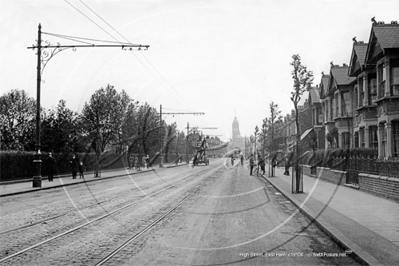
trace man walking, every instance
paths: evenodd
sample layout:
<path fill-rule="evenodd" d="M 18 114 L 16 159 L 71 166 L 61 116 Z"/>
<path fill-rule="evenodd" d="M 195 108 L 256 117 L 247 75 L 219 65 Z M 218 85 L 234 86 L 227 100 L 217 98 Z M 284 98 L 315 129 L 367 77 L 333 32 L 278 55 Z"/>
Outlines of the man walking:
<path fill-rule="evenodd" d="M 253 174 L 253 169 L 255 165 L 255 162 L 252 154 L 251 153 L 249 160 L 250 172 L 250 176 L 254 175 Z"/>
<path fill-rule="evenodd" d="M 75 179 L 76 179 L 78 169 L 79 165 L 78 160 L 75 154 L 74 153 L 70 162 L 71 169 L 72 173 L 72 178 Z"/>
<path fill-rule="evenodd" d="M 262 172 L 261 175 L 262 177 L 265 173 L 265 161 L 261 156 L 260 154 L 258 157 L 258 167 L 259 165 Z"/>
<path fill-rule="evenodd" d="M 55 165 L 56 163 L 54 158 L 53 157 L 51 152 L 50 151 L 49 156 L 47 159 L 47 163 L 48 179 L 49 182 L 53 182 L 53 177 L 55 170 Z"/>

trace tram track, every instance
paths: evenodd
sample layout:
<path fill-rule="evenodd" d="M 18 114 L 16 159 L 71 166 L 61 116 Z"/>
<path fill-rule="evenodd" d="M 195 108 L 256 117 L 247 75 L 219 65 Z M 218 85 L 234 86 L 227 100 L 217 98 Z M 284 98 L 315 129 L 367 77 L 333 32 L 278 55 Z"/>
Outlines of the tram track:
<path fill-rule="evenodd" d="M 189 175 L 178 182 L 167 186 L 161 189 L 146 195 L 143 195 L 129 203 L 112 211 L 91 220 L 79 225 L 72 228 L 64 232 L 58 234 L 40 242 L 25 248 L 6 257 L 0 259 L 0 263 L 7 261 L 29 251 L 37 248 L 44 245 L 49 242 L 58 239 L 62 238 L 64 236 L 72 234 L 78 230 L 99 221 L 112 216 L 115 214 L 120 213 L 146 200 L 147 199 L 160 194 L 174 187 L 176 187 L 180 184 L 184 182 L 188 179 L 192 179 L 197 176 L 201 176 L 205 172 L 209 172 L 218 171 L 219 167 L 215 168 L 210 171 L 207 167 L 191 175 Z M 59 215 L 60 217 L 63 215 Z"/>
<path fill-rule="evenodd" d="M 33 227 L 52 220 L 64 217 L 71 214 L 72 213 L 76 212 L 76 208 L 71 210 L 63 212 L 65 213 L 55 215 L 53 216 L 44 218 L 34 222 L 30 222 L 27 224 L 19 226 L 9 229 L 0 232 L 0 236 L 9 233 L 23 229 Z M 140 187 L 136 187 L 132 189 L 125 191 L 122 193 L 120 193 L 116 196 L 95 202 L 86 206 L 79 207 L 79 210 L 83 210 L 88 209 L 92 207 L 96 207 L 104 203 L 109 202 L 116 199 L 125 197 L 129 194 L 133 192 L 142 191 L 146 190 L 150 188 L 150 184 L 146 186 Z M 47 206 L 44 206 L 39 208 L 47 211 L 45 207 Z M 23 211 L 31 212 L 33 210 L 31 209 L 28 209 Z M 3 216 L 2 219 L 6 218 L 8 216 L 14 214 L 8 214 L 10 215 Z M 180 174 L 185 174 L 189 172 L 190 170 L 186 171 Z M 80 201 L 80 199 L 76 199 L 76 203 Z M 45 205 L 49 206 L 47 205 L 52 205 L 55 203 L 51 203 Z M 163 181 L 164 183 L 168 183 L 164 180 Z M 88 196 L 81 196 L 84 197 L 90 197 Z M 189 176 L 185 179 L 190 178 Z M 57 203 L 61 203 L 63 202 L 59 202 Z M 200 172 L 203 171 L 202 169 Z"/>

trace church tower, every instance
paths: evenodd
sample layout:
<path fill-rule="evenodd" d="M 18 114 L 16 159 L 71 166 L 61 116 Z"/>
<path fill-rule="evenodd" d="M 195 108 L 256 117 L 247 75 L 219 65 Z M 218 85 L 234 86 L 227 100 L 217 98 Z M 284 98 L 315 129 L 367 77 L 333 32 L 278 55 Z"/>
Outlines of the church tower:
<path fill-rule="evenodd" d="M 236 117 L 235 117 L 233 121 L 232 128 L 232 135 L 233 141 L 240 137 L 239 124 L 239 123 Z"/>

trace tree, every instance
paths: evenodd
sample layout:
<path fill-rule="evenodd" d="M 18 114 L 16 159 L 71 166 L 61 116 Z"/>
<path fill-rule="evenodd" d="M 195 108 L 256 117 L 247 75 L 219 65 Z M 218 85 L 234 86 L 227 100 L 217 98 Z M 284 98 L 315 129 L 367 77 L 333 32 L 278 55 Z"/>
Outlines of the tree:
<path fill-rule="evenodd" d="M 36 115 L 36 101 L 27 95 L 24 90 L 15 89 L 10 92 L 0 97 L 0 113 L 1 135 L 1 149 L 4 150 L 8 149 L 19 150 L 34 150 L 34 144 L 35 123 Z"/>
<path fill-rule="evenodd" d="M 79 149 L 80 144 L 77 142 L 82 139 L 80 138 L 78 122 L 78 114 L 67 108 L 65 100 L 60 100 L 56 108 L 51 109 L 43 112 L 43 116 L 41 120 L 41 133 L 42 137 L 41 144 L 42 150 L 47 151 L 63 152 L 65 151 Z M 84 143 L 82 148 L 84 148 Z"/>
<path fill-rule="evenodd" d="M 291 73 L 294 84 L 294 89 L 291 93 L 291 101 L 293 102 L 295 110 L 296 139 L 295 150 L 295 162 L 296 184 L 296 192 L 299 192 L 300 173 L 299 172 L 299 160 L 298 162 L 299 154 L 299 142 L 300 138 L 299 125 L 299 119 L 298 104 L 301 99 L 301 97 L 305 91 L 309 89 L 312 83 L 313 79 L 313 75 L 312 71 L 308 71 L 306 66 L 302 64 L 300 56 L 297 53 L 292 56 L 293 61 L 290 63 L 293 68 Z"/>
<path fill-rule="evenodd" d="M 119 136 L 122 132 L 122 127 L 127 109 L 131 100 L 125 91 L 118 93 L 114 87 L 115 86 L 107 85 L 107 87 L 98 90 L 92 95 L 89 103 L 85 103 L 82 112 L 82 125 L 87 134 L 92 134 L 97 137 L 101 134 L 101 139 L 99 140 L 100 150 L 102 153 L 105 149 L 106 145 L 118 140 Z"/>
<path fill-rule="evenodd" d="M 102 152 L 104 152 L 106 145 L 119 140 L 122 133 L 122 127 L 127 109 L 131 100 L 125 91 L 118 93 L 114 87 L 108 84 L 106 88 L 101 88 L 92 95 L 89 103 L 85 103 L 82 111 L 81 120 L 82 131 L 92 139 L 92 146 L 96 152 L 95 171 L 95 176 L 98 176 L 100 156 Z"/>
<path fill-rule="evenodd" d="M 279 106 L 272 101 L 269 106 L 270 110 L 270 116 L 268 120 L 269 124 L 270 138 L 270 144 L 269 148 L 271 151 L 275 151 L 279 148 L 279 143 L 275 141 L 275 140 L 277 133 L 281 133 L 276 131 L 279 129 L 278 124 L 282 122 L 281 110 L 279 110 Z"/>

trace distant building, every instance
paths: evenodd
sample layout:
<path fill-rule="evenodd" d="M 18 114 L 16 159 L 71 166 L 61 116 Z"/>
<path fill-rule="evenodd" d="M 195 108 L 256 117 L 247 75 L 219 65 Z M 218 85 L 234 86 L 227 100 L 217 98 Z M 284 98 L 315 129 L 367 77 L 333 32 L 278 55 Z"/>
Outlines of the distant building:
<path fill-rule="evenodd" d="M 237 117 L 234 117 L 234 119 L 232 125 L 232 139 L 230 143 L 229 150 L 236 149 L 240 149 L 243 153 L 245 149 L 245 138 L 240 135 L 239 124 Z"/>

